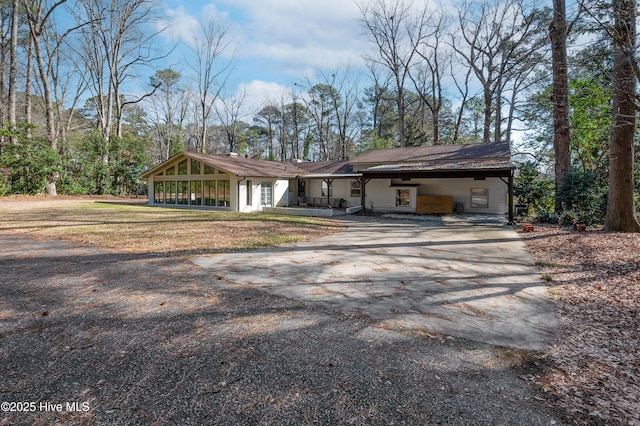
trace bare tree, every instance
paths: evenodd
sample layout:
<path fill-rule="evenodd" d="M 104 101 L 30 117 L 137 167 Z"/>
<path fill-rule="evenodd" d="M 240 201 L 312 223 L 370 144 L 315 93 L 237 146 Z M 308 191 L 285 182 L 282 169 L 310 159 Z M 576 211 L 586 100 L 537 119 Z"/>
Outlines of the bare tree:
<path fill-rule="evenodd" d="M 451 61 L 451 55 L 443 44 L 443 38 L 447 23 L 444 13 L 441 10 L 433 25 L 429 30 L 429 34 L 419 43 L 416 53 L 423 60 L 415 66 L 416 71 L 411 71 L 409 75 L 421 100 L 430 112 L 432 125 L 432 145 L 440 145 L 440 121 L 444 99 L 443 92 L 443 81 L 445 73 Z"/>
<path fill-rule="evenodd" d="M 175 151 L 184 149 L 182 139 L 183 123 L 185 119 L 188 102 L 189 101 L 185 95 L 185 91 L 180 85 L 181 74 L 173 69 L 169 68 L 157 71 L 150 79 L 149 84 L 152 88 L 157 87 L 158 89 L 154 95 L 149 98 L 150 112 L 153 117 L 153 126 L 156 137 L 158 149 L 158 156 L 157 160 L 160 162 L 167 160 Z"/>
<path fill-rule="evenodd" d="M 452 46 L 464 63 L 472 69 L 474 75 L 482 87 L 482 95 L 484 102 L 483 142 L 491 142 L 493 132 L 493 141 L 502 140 L 502 117 L 503 99 L 506 89 L 515 76 L 533 66 L 537 65 L 532 54 L 540 47 L 540 21 L 538 13 L 528 11 L 528 5 L 522 0 L 510 0 L 503 2 L 496 0 L 484 0 L 480 3 L 465 3 L 458 12 L 459 27 L 457 29 L 461 39 L 452 34 Z"/>
<path fill-rule="evenodd" d="M 19 4 L 19 0 L 12 0 L 11 35 L 10 63 L 9 82 L 9 97 L 8 104 L 9 110 L 8 114 L 9 128 L 12 132 L 16 130 L 16 126 L 17 118 L 16 114 L 17 110 L 17 76 L 18 60 L 17 56 L 18 50 L 18 43 L 19 13 L 18 15 Z M 11 139 L 12 143 L 16 143 L 17 139 L 15 135 L 11 135 Z"/>
<path fill-rule="evenodd" d="M 242 91 L 235 96 L 228 98 L 219 100 L 215 105 L 216 114 L 226 135 L 229 152 L 236 152 L 237 148 L 237 130 L 238 124 L 242 117 L 241 116 L 242 109 L 246 98 L 246 91 Z"/>
<path fill-rule="evenodd" d="M 200 29 L 198 35 L 194 37 L 192 51 L 195 57 L 195 61 L 191 66 L 197 91 L 196 95 L 197 99 L 196 108 L 197 113 L 196 122 L 199 129 L 199 137 L 200 151 L 204 154 L 207 150 L 207 129 L 214 106 L 226 82 L 232 67 L 233 59 L 224 59 L 223 54 L 231 48 L 232 38 L 229 25 L 214 17 L 209 19 Z"/>
<path fill-rule="evenodd" d="M 56 9 L 64 4 L 67 0 L 60 0 L 47 9 L 45 0 L 40 0 L 36 2 L 24 2 L 26 15 L 29 23 L 30 35 L 33 40 L 34 51 L 40 82 L 42 86 L 45 105 L 47 139 L 54 151 L 58 150 L 59 133 L 56 126 L 53 83 L 54 77 L 54 66 L 63 41 L 67 35 L 78 27 L 71 28 L 61 35 L 50 37 L 55 32 L 50 21 Z M 49 177 L 46 187 L 47 195 L 57 195 L 55 179 L 56 175 L 52 173 Z M 51 39 L 55 39 L 55 43 L 51 44 Z"/>
<path fill-rule="evenodd" d="M 374 0 L 372 1 L 362 1 L 358 3 L 362 18 L 361 23 L 367 34 L 375 44 L 378 50 L 378 55 L 367 57 L 369 61 L 382 65 L 390 71 L 395 80 L 395 90 L 398 119 L 398 138 L 400 146 L 405 146 L 407 137 L 405 127 L 406 105 L 405 87 L 411 66 L 417 53 L 417 48 L 425 36 L 425 29 L 428 18 L 426 7 L 421 10 L 414 9 L 412 3 L 406 3 L 402 0 Z"/>
<path fill-rule="evenodd" d="M 342 70 L 336 70 L 330 74 L 322 74 L 321 78 L 327 86 L 335 88 L 329 92 L 330 105 L 335 119 L 335 132 L 337 135 L 337 148 L 331 157 L 334 159 L 347 160 L 350 156 L 351 147 L 354 145 L 354 139 L 361 129 L 360 125 L 359 104 L 358 96 L 360 92 L 360 81 L 351 71 L 348 66 Z"/>
<path fill-rule="evenodd" d="M 281 113 L 278 107 L 273 105 L 270 101 L 265 106 L 261 108 L 253 118 L 254 122 L 261 126 L 264 131 L 264 135 L 266 138 L 267 159 L 271 160 L 275 159 L 275 152 L 274 143 L 278 127 L 281 123 Z"/>
<path fill-rule="evenodd" d="M 82 46 L 89 87 L 94 96 L 103 144 L 103 163 L 108 169 L 109 159 L 109 145 L 112 134 L 122 138 L 122 125 L 125 108 L 129 105 L 136 104 L 152 94 L 156 87 L 149 92 L 135 99 L 127 99 L 122 92 L 122 88 L 126 81 L 136 77 L 136 68 L 149 65 L 162 58 L 153 51 L 153 40 L 157 33 L 147 31 L 155 21 L 155 0 L 79 0 L 75 5 L 73 12 L 82 30 Z M 101 182 L 99 186 L 101 190 L 105 190 L 108 182 Z"/>
<path fill-rule="evenodd" d="M 636 77 L 635 72 L 638 66 L 635 62 L 636 42 L 636 0 L 613 0 L 614 29 L 610 32 L 613 38 L 613 113 L 610 136 L 609 159 L 609 186 L 605 224 L 605 229 L 611 231 L 634 232 L 640 232 L 640 225 L 637 218 L 634 203 L 634 177 L 633 173 L 634 157 L 634 139 L 636 127 L 636 116 L 637 112 L 634 100 L 636 93 Z"/>

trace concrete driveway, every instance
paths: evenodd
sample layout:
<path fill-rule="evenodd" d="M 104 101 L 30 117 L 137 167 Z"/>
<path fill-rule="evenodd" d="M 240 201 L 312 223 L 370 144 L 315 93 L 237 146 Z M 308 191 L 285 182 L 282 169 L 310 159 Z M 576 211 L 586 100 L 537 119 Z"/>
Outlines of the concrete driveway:
<path fill-rule="evenodd" d="M 287 298 L 323 304 L 347 314 L 365 314 L 381 327 L 395 329 L 413 329 L 425 332 L 448 335 L 496 345 L 539 351 L 549 348 L 560 333 L 560 325 L 546 288 L 522 242 L 512 228 L 491 217 L 471 216 L 451 216 L 446 218 L 426 217 L 414 220 L 394 218 L 348 218 L 349 226 L 345 231 L 313 241 L 278 248 L 192 258 L 193 262 L 219 276 L 225 286 L 251 286 Z"/>

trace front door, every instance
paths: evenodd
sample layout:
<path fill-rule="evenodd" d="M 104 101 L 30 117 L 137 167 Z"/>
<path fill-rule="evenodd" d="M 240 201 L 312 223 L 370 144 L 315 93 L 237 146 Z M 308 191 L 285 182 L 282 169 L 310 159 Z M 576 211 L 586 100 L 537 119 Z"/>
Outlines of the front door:
<path fill-rule="evenodd" d="M 261 182 L 261 205 L 267 207 L 272 207 L 272 183 L 270 182 Z"/>

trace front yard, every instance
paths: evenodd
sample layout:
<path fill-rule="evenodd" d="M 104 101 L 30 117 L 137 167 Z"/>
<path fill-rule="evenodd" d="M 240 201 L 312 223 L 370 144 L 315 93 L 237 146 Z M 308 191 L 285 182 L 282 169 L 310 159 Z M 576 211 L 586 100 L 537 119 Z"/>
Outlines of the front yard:
<path fill-rule="evenodd" d="M 124 203 L 117 200 L 102 201 L 98 200 L 77 200 L 10 202 L 3 203 L 0 198 L 0 229 L 5 231 L 28 232 L 39 236 L 56 237 L 78 243 L 111 248 L 128 253 L 184 255 L 234 251 L 266 247 L 314 239 L 343 229 L 344 225 L 337 221 L 315 218 L 260 214 L 251 214 L 150 207 L 142 204 Z"/>

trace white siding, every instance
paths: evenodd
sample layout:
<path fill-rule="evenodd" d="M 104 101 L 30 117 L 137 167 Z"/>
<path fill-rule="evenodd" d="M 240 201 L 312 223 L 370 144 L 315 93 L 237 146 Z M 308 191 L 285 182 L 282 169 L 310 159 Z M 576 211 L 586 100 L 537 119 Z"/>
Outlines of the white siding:
<path fill-rule="evenodd" d="M 450 179 L 413 179 L 412 182 L 420 183 L 418 190 L 418 195 L 436 195 L 440 196 L 444 195 L 453 196 L 454 200 L 454 207 L 458 203 L 464 204 L 464 212 L 470 213 L 503 214 L 508 212 L 508 205 L 507 201 L 508 187 L 500 178 L 486 178 L 486 180 L 475 180 L 472 178 L 464 178 L 456 179 L 452 178 Z M 471 189 L 488 189 L 489 197 L 489 208 L 471 208 Z"/>

